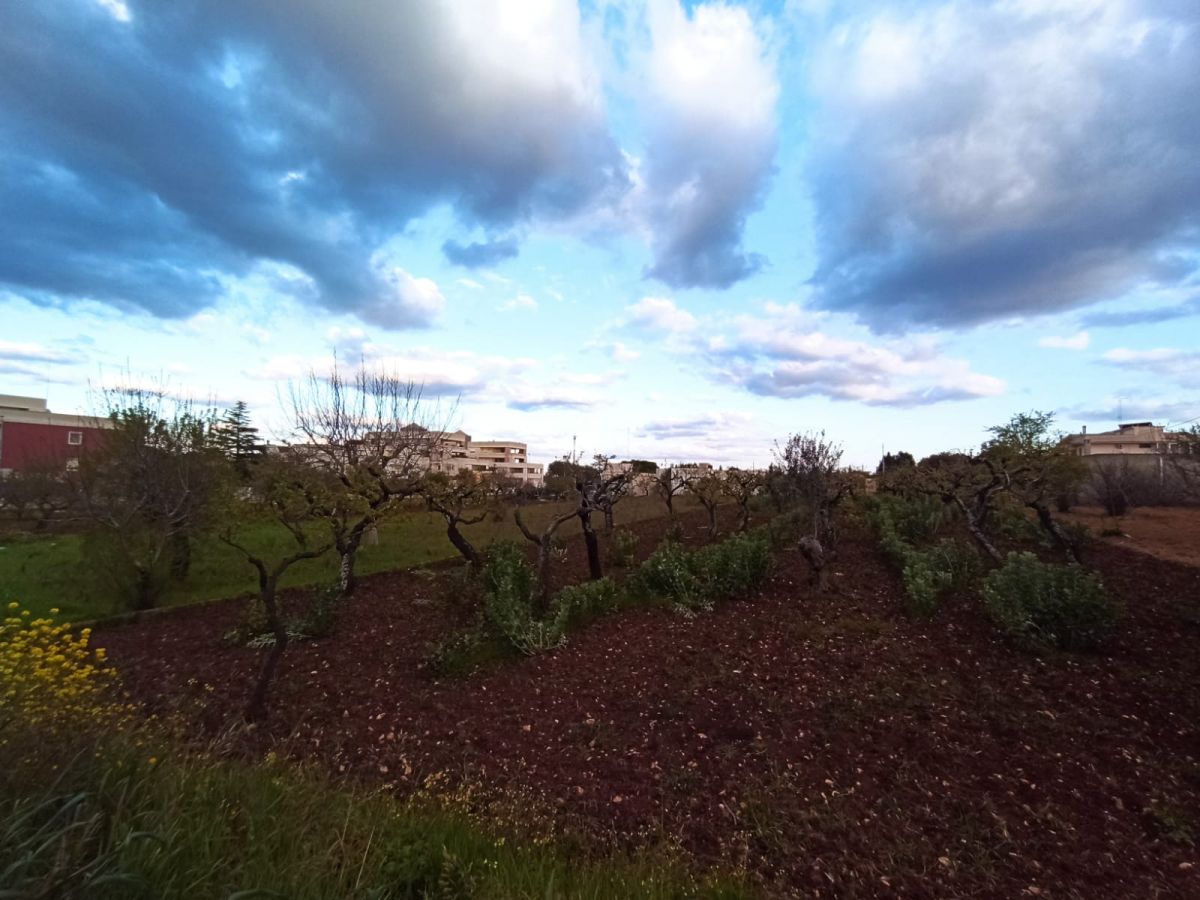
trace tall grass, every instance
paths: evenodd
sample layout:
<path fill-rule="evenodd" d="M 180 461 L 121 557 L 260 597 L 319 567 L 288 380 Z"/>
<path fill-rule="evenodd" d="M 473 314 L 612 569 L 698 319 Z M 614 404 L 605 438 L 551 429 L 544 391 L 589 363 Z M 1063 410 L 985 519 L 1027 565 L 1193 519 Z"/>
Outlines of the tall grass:
<path fill-rule="evenodd" d="M 430 801 L 401 801 L 383 793 L 345 787 L 279 765 L 189 756 L 150 755 L 152 743 L 128 737 L 108 739 L 100 749 L 80 752 L 53 777 L 40 779 L 5 764 L 0 797 L 0 897 L 114 898 L 286 898 L 290 900 L 436 898 L 455 900 L 503 898 L 745 898 L 752 893 L 738 880 L 709 880 L 687 872 L 673 855 L 664 851 L 612 858 L 585 858 L 550 840 L 523 840 L 496 830 L 466 810 Z"/>

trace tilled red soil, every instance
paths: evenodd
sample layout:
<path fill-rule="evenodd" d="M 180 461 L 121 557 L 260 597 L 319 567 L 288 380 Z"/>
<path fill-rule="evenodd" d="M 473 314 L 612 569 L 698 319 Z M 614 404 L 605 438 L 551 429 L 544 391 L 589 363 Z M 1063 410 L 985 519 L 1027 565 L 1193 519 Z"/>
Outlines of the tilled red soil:
<path fill-rule="evenodd" d="M 275 745 L 344 773 L 412 791 L 429 779 L 533 797 L 561 828 L 591 836 L 599 849 L 609 842 L 676 841 L 706 864 L 745 866 L 773 897 L 1200 897 L 1200 809 L 1200 630 L 1181 613 L 1200 606 L 1200 571 L 1110 546 L 1094 562 L 1128 610 L 1119 635 L 1104 655 L 1032 657 L 1001 644 L 970 602 L 961 599 L 929 623 L 910 623 L 900 610 L 900 583 L 865 536 L 846 541 L 828 594 L 812 593 L 803 560 L 786 554 L 763 594 L 690 619 L 662 608 L 635 609 L 595 622 L 555 653 L 493 665 L 468 677 L 433 681 L 420 670 L 429 644 L 469 622 L 450 574 L 397 573 L 365 579 L 336 636 L 290 647 L 278 682 L 272 721 L 256 739 L 256 751 Z M 228 604 L 98 634 L 134 695 L 151 709 L 177 708 L 194 717 L 197 734 L 211 734 L 236 714 L 245 698 L 257 654 L 221 642 L 237 613 Z M 650 521 L 637 526 L 647 553 L 666 526 Z M 574 550 L 563 569 L 582 578 L 583 560 Z"/>

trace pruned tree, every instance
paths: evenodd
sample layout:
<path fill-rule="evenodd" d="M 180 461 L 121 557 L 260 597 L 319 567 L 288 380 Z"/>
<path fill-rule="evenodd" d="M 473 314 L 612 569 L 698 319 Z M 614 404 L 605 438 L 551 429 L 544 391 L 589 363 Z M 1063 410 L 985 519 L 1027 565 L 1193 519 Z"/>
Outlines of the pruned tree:
<path fill-rule="evenodd" d="M 754 471 L 735 468 L 731 468 L 725 471 L 725 476 L 722 486 L 724 491 L 737 505 L 739 512 L 739 531 L 745 531 L 749 528 L 751 500 L 763 489 L 764 477 L 762 473 Z"/>
<path fill-rule="evenodd" d="M 675 467 L 660 467 L 655 477 L 654 486 L 656 492 L 666 505 L 669 517 L 673 519 L 675 515 L 674 502 L 675 497 L 686 490 L 686 481 L 677 475 Z"/>
<path fill-rule="evenodd" d="M 826 439 L 823 431 L 790 435 L 782 447 L 777 444 L 774 452 L 776 468 L 782 477 L 789 495 L 804 508 L 811 521 L 810 533 L 800 538 L 798 546 L 812 568 L 813 583 L 822 591 L 828 587 L 826 568 L 836 549 L 835 511 L 842 499 L 850 493 L 853 482 L 840 476 L 839 468 L 843 447 Z"/>
<path fill-rule="evenodd" d="M 717 475 L 710 472 L 706 474 L 689 477 L 685 481 L 688 492 L 697 499 L 706 511 L 708 519 L 707 535 L 712 539 L 717 533 L 717 508 L 725 493 L 723 482 Z"/>
<path fill-rule="evenodd" d="M 631 470 L 614 467 L 612 463 L 613 457 L 603 454 L 597 454 L 593 457 L 594 463 L 590 470 L 590 476 L 582 480 L 593 508 L 597 509 L 603 514 L 606 533 L 611 533 L 614 527 L 614 515 L 615 507 L 631 490 L 635 473 Z"/>
<path fill-rule="evenodd" d="M 1040 525 L 1073 563 L 1079 563 L 1078 551 L 1074 542 L 1051 513 L 1049 504 L 1057 495 L 1076 489 L 1088 473 L 1084 461 L 1061 445 L 1061 435 L 1051 432 L 1054 413 L 1035 410 L 1014 415 L 1008 422 L 987 429 L 992 436 L 981 448 L 980 460 L 1009 493 L 1034 512 Z"/>
<path fill-rule="evenodd" d="M 934 496 L 958 510 L 969 533 L 984 552 L 996 563 L 1002 563 L 1004 558 L 991 539 L 991 521 L 997 498 L 1006 487 L 1004 477 L 993 468 L 989 468 L 980 458 L 961 452 L 943 452 L 922 459 L 914 470 L 900 483 L 901 493 L 913 493 Z"/>
<path fill-rule="evenodd" d="M 218 534 L 220 540 L 240 553 L 258 575 L 258 600 L 273 639 L 262 660 L 243 714 L 252 723 L 266 718 L 268 692 L 289 641 L 289 632 L 278 602 L 279 583 L 284 574 L 297 563 L 322 556 L 334 547 L 330 515 L 329 478 L 292 450 L 287 449 L 255 466 L 249 488 L 230 492 L 226 499 L 225 526 Z M 277 549 L 270 555 L 254 547 L 243 533 L 246 526 L 264 519 L 273 520 L 285 529 L 292 543 L 285 549 Z M 321 536 L 315 540 L 311 532 L 316 532 Z"/>
<path fill-rule="evenodd" d="M 432 472 L 427 475 L 422 489 L 422 493 L 430 510 L 439 514 L 445 519 L 447 535 L 451 543 L 473 570 L 478 571 L 482 565 L 479 553 L 462 532 L 460 527 L 480 523 L 488 516 L 488 504 L 496 496 L 491 479 L 477 477 L 470 470 L 460 470 L 452 476 L 442 472 Z"/>
<path fill-rule="evenodd" d="M 327 472 L 341 488 L 331 503 L 329 514 L 334 527 L 335 547 L 340 557 L 339 574 L 340 596 L 344 598 L 354 591 L 356 559 L 364 537 L 407 499 L 420 494 L 425 476 L 441 449 L 446 431 L 445 423 L 438 421 L 438 405 L 424 397 L 421 385 L 372 369 L 362 362 L 349 374 L 335 364 L 329 373 L 310 372 L 306 379 L 289 387 L 290 405 L 299 442 L 294 448 L 315 466 Z"/>
<path fill-rule="evenodd" d="M 540 535 L 531 530 L 524 521 L 521 508 L 517 507 L 513 512 L 515 522 L 524 536 L 537 547 L 537 573 L 539 585 L 539 601 L 538 614 L 543 616 L 548 609 L 550 597 L 549 564 L 555 546 L 554 535 L 561 526 L 578 515 L 578 510 L 573 508 L 550 519 Z"/>
<path fill-rule="evenodd" d="M 128 591 L 134 609 L 146 609 L 154 606 L 169 574 L 177 578 L 186 577 L 190 564 L 192 538 L 212 524 L 212 502 L 229 470 L 211 439 L 215 413 L 184 400 L 174 400 L 161 391 L 124 387 L 103 392 L 110 425 L 101 444 L 83 457 L 74 479 L 83 512 L 93 525 L 93 540 L 101 539 L 102 546 L 97 556 L 121 589 Z"/>

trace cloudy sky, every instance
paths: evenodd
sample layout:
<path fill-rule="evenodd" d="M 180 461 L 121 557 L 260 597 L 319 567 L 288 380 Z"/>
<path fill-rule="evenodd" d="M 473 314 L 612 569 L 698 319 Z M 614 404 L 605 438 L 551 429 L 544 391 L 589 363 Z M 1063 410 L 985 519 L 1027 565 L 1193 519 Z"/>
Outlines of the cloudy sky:
<path fill-rule="evenodd" d="M 58 412 L 89 411 L 89 388 L 132 377 L 219 402 L 246 399 L 261 425 L 285 431 L 279 400 L 289 381 L 338 359 L 388 368 L 457 403 L 457 423 L 476 436 L 524 439 L 542 462 L 578 447 L 660 459 L 766 464 L 774 438 L 818 428 L 846 444 L 848 460 L 873 466 L 883 448 L 923 453 L 978 444 L 986 426 L 1027 408 L 1056 409 L 1062 428 L 1112 428 L 1119 416 L 1177 423 L 1200 416 L 1200 5 L 1193 0 L 797 0 L 776 4 L 574 1 L 236 0 L 49 0 L 7 5 L 0 37 L 0 392 L 44 396 Z"/>

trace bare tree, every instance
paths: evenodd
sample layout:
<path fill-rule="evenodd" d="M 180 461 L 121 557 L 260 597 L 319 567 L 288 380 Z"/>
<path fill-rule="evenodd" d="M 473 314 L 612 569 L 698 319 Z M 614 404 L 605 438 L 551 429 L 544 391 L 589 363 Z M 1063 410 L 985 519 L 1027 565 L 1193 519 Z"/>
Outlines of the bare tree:
<path fill-rule="evenodd" d="M 495 496 L 494 486 L 490 478 L 478 478 L 470 470 L 460 470 L 453 477 L 441 472 L 428 473 L 422 490 L 429 509 L 442 515 L 446 522 L 447 536 L 452 544 L 474 570 L 478 571 L 481 565 L 479 553 L 462 532 L 460 526 L 476 524 L 483 521 L 488 515 L 487 503 Z M 471 508 L 475 510 L 474 514 L 468 513 Z"/>
<path fill-rule="evenodd" d="M 225 518 L 227 524 L 219 536 L 222 541 L 239 552 L 258 574 L 259 598 L 273 641 L 263 659 L 244 713 L 249 722 L 266 718 L 268 691 L 289 642 L 289 633 L 278 604 L 279 581 L 292 566 L 303 560 L 320 557 L 334 547 L 331 533 L 314 546 L 309 533 L 320 522 L 323 532 L 334 521 L 328 516 L 329 497 L 324 494 L 329 481 L 325 474 L 316 472 L 292 451 L 285 449 L 282 454 L 269 457 L 254 468 L 249 489 L 231 492 Z M 271 557 L 251 547 L 240 531 L 247 523 L 261 520 L 265 516 L 284 526 L 292 542 L 291 552 L 284 550 Z"/>
<path fill-rule="evenodd" d="M 675 518 L 674 499 L 676 495 L 686 490 L 686 482 L 677 476 L 675 468 L 665 466 L 660 468 L 655 477 L 654 484 L 655 490 L 665 503 L 667 507 L 669 517 Z"/>
<path fill-rule="evenodd" d="M 169 573 L 180 579 L 188 573 L 192 538 L 208 525 L 214 493 L 227 473 L 226 462 L 210 441 L 215 411 L 196 408 L 190 401 L 169 399 L 164 392 L 137 388 L 104 391 L 110 424 L 100 445 L 82 457 L 75 481 L 82 508 L 104 545 L 100 556 L 119 587 L 128 590 L 135 610 L 153 607 Z"/>
<path fill-rule="evenodd" d="M 603 454 L 595 454 L 592 468 L 597 474 L 584 482 L 594 508 L 600 510 L 603 514 L 606 533 L 611 533 L 614 527 L 614 508 L 632 489 L 634 474 L 632 470 L 621 470 L 612 466 L 613 457 Z"/>
<path fill-rule="evenodd" d="M 340 593 L 343 598 L 354 591 L 357 554 L 365 535 L 409 498 L 421 493 L 424 476 L 439 456 L 444 441 L 445 423 L 436 421 L 438 406 L 425 398 L 419 385 L 367 367 L 362 361 L 353 372 L 347 373 L 335 365 L 327 375 L 312 371 L 304 381 L 290 386 L 290 404 L 297 433 L 303 443 L 296 447 L 309 461 L 331 474 L 341 489 L 330 510 L 336 548 L 340 557 L 339 578 Z"/>
<path fill-rule="evenodd" d="M 725 478 L 722 486 L 725 493 L 737 504 L 739 511 L 739 531 L 745 531 L 749 528 L 750 512 L 750 503 L 763 487 L 764 481 L 762 473 L 734 468 L 725 471 Z"/>
<path fill-rule="evenodd" d="M 723 482 L 716 474 L 709 473 L 703 475 L 688 477 L 685 482 L 688 492 L 698 500 L 706 511 L 708 518 L 708 525 L 707 534 L 711 539 L 717 535 L 717 507 L 725 494 Z"/>
<path fill-rule="evenodd" d="M 514 521 L 525 537 L 537 547 L 537 573 L 539 585 L 539 615 L 545 614 L 549 607 L 550 592 L 549 577 L 549 562 L 555 545 L 554 535 L 561 526 L 578 515 L 578 509 L 574 508 L 551 519 L 540 535 L 534 532 L 525 524 L 520 507 L 513 510 Z"/>
<path fill-rule="evenodd" d="M 36 532 L 44 530 L 49 522 L 75 509 L 76 498 L 70 482 L 59 465 L 35 465 L 0 478 L 0 512 L 9 512 L 18 523 L 31 521 Z"/>
<path fill-rule="evenodd" d="M 822 591 L 827 589 L 826 565 L 832 556 L 836 543 L 834 512 L 841 500 L 849 494 L 852 486 L 850 480 L 841 476 L 838 470 L 843 450 L 841 446 L 827 440 L 823 431 L 790 435 L 782 447 L 777 445 L 775 451 L 775 468 L 793 502 L 802 502 L 811 522 L 811 532 L 800 539 L 798 546 L 813 570 L 813 583 Z"/>

